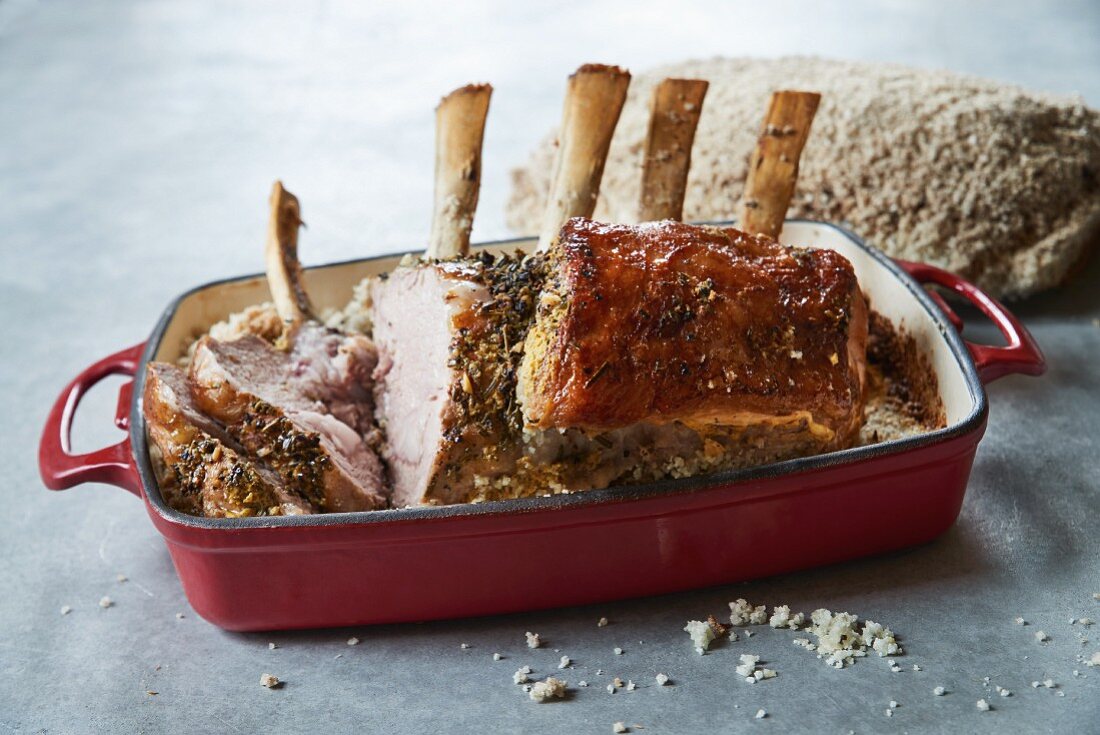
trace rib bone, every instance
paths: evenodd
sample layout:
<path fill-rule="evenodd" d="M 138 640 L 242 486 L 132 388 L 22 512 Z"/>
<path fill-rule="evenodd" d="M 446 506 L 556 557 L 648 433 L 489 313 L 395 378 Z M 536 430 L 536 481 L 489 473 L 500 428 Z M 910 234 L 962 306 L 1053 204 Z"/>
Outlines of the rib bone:
<path fill-rule="evenodd" d="M 275 181 L 270 199 L 271 210 L 266 248 L 266 269 L 269 286 L 277 312 L 282 319 L 291 324 L 298 324 L 313 317 L 313 309 L 308 295 L 301 282 L 301 267 L 297 253 L 298 231 L 302 223 L 298 199 L 284 188 L 281 181 Z"/>
<path fill-rule="evenodd" d="M 544 214 L 537 250 L 545 250 L 556 237 L 561 227 L 568 219 L 578 216 L 591 216 L 594 209 L 610 142 L 623 105 L 630 80 L 629 72 L 614 66 L 587 64 L 582 66 L 569 78 L 559 136 L 559 143 L 549 200 Z"/>
<path fill-rule="evenodd" d="M 795 187 L 800 156 L 808 136 L 821 97 L 817 93 L 793 91 L 779 91 L 772 94 L 762 133 L 752 154 L 745 190 L 738 212 L 740 229 L 753 234 L 762 234 L 774 238 L 779 236 Z"/>
<path fill-rule="evenodd" d="M 638 220 L 642 222 L 670 219 L 681 220 L 692 146 L 704 99 L 708 86 L 707 81 L 669 78 L 659 83 L 653 91 L 648 132 L 646 142 Z"/>
<path fill-rule="evenodd" d="M 481 154 L 484 130 L 492 89 L 487 83 L 459 88 L 443 98 L 436 110 L 436 144 L 434 210 L 427 257 L 442 259 L 462 256 L 468 254 L 470 234 L 478 201 L 481 169 Z"/>

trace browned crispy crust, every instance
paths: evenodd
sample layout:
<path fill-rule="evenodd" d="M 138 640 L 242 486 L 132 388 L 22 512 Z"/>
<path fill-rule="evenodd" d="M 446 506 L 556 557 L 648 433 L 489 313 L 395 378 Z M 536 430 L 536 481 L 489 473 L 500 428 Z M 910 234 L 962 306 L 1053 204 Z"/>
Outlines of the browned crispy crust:
<path fill-rule="evenodd" d="M 768 420 L 787 421 L 805 420 L 824 448 L 849 444 L 862 419 L 867 312 L 851 263 L 834 251 L 792 248 L 730 228 L 700 227 L 666 221 L 635 226 L 608 225 L 577 217 L 566 224 L 549 256 L 550 273 L 534 326 L 528 336 L 519 380 L 525 418 L 532 427 L 607 430 L 640 422 L 661 423 L 676 421 L 695 426 L 759 424 Z"/>

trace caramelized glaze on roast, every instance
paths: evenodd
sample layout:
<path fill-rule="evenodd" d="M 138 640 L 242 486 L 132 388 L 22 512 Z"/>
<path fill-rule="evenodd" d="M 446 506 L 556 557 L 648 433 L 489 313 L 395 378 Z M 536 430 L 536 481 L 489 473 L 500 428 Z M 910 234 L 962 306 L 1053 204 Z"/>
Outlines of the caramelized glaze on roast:
<path fill-rule="evenodd" d="M 535 323 L 526 340 L 519 391 L 528 425 L 540 429 L 610 430 L 643 422 L 654 424 L 680 422 L 689 426 L 749 426 L 767 421 L 801 419 L 824 447 L 846 445 L 855 435 L 862 417 L 867 325 L 866 306 L 850 262 L 834 251 L 792 248 L 730 228 L 693 226 L 667 221 L 632 226 L 604 224 L 578 217 L 566 223 L 550 253 L 548 278 Z"/>

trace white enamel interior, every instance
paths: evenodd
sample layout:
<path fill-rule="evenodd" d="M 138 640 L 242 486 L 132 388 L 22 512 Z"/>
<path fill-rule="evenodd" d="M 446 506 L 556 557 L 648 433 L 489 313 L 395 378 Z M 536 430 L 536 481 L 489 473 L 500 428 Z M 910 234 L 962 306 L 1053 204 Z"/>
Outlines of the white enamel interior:
<path fill-rule="evenodd" d="M 838 229 L 814 223 L 788 222 L 780 238 L 785 243 L 807 247 L 831 248 L 841 253 L 853 263 L 860 283 L 873 308 L 912 335 L 920 348 L 928 357 L 937 375 L 949 427 L 962 421 L 974 411 L 975 399 L 968 388 L 965 374 L 939 326 L 905 283 Z M 213 324 L 248 306 L 270 300 L 270 295 L 264 277 L 252 277 L 200 288 L 183 298 L 166 328 L 155 356 L 156 360 L 175 361 L 180 357 L 188 342 Z M 403 256 L 396 256 L 311 268 L 304 273 L 305 285 L 318 311 L 341 308 L 350 300 L 354 286 L 365 277 L 392 270 Z M 536 241 L 532 239 L 487 246 L 490 252 L 512 251 L 519 248 L 530 252 Z"/>

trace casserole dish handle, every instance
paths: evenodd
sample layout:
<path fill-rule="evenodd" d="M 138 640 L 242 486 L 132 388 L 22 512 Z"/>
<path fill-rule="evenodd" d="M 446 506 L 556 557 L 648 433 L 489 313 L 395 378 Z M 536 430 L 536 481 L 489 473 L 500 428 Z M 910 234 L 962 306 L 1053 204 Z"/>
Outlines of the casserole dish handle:
<path fill-rule="evenodd" d="M 111 355 L 88 367 L 66 386 L 55 402 L 49 414 L 39 445 L 39 468 L 44 483 L 50 490 L 63 490 L 83 483 L 96 482 L 116 485 L 140 496 L 140 481 L 132 461 L 131 443 L 129 437 L 114 445 L 85 454 L 71 454 L 70 433 L 76 410 L 83 396 L 98 382 L 111 375 L 135 376 L 145 344 L 139 344 Z M 120 429 L 129 429 L 129 405 L 133 384 L 131 380 L 121 387 L 115 423 Z"/>
<path fill-rule="evenodd" d="M 920 284 L 934 284 L 955 292 L 964 297 L 995 323 L 1008 343 L 1003 347 L 978 344 L 969 341 L 965 343 L 972 357 L 980 379 L 986 384 L 1010 374 L 1042 375 L 1046 369 L 1045 359 L 1038 345 L 1026 327 L 999 302 L 968 281 L 950 272 L 927 264 L 898 260 L 898 264 Z M 962 331 L 962 321 L 939 295 L 934 292 L 929 292 L 934 301 L 958 330 Z"/>

